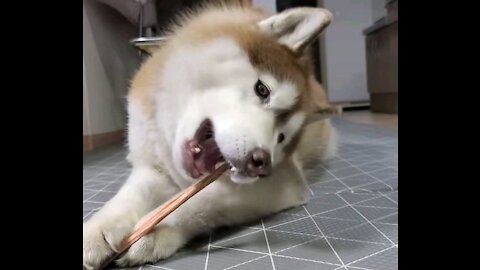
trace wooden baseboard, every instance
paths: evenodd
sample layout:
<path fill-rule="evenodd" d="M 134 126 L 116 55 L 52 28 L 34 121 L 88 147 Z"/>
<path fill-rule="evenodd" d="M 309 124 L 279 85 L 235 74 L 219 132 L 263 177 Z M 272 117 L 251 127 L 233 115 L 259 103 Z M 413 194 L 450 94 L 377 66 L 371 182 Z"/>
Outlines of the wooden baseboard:
<path fill-rule="evenodd" d="M 371 108 L 372 112 L 383 113 L 397 114 L 398 112 L 398 93 L 371 93 Z"/>
<path fill-rule="evenodd" d="M 343 108 L 343 110 L 345 110 L 361 108 L 369 107 L 370 106 L 370 102 L 368 101 L 357 101 L 353 102 L 332 102 L 331 104 L 339 106 Z"/>
<path fill-rule="evenodd" d="M 105 133 L 89 135 L 84 135 L 83 138 L 83 153 L 88 152 L 93 150 L 99 147 L 104 146 L 111 144 L 118 143 L 122 143 L 125 139 L 125 134 L 126 134 L 125 130 L 120 130 L 116 131 Z"/>

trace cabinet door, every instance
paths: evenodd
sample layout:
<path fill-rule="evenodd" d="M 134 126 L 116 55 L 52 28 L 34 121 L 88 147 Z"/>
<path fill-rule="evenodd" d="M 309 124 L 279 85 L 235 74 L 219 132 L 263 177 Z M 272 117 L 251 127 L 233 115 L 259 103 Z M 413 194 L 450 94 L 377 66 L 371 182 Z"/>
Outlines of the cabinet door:
<path fill-rule="evenodd" d="M 369 100 L 369 94 L 367 90 L 367 79 L 365 49 L 365 40 L 362 34 L 363 30 L 372 25 L 372 8 L 371 1 L 347 0 L 323 0 L 323 7 L 330 10 L 334 16 L 334 21 L 322 35 L 325 42 L 322 46 L 324 50 L 324 57 L 321 61 L 325 64 L 324 75 L 324 81 L 326 85 L 329 101 L 335 103 L 348 103 L 365 102 Z"/>
<path fill-rule="evenodd" d="M 371 93 L 376 91 L 373 89 L 378 89 L 378 86 L 375 84 L 378 84 L 377 80 L 378 74 L 377 75 L 379 68 L 378 57 L 376 57 L 376 44 L 378 43 L 378 39 L 376 35 L 368 35 L 366 38 L 366 42 L 367 60 L 366 58 L 367 66 L 367 82 L 368 92 Z"/>
<path fill-rule="evenodd" d="M 385 41 L 380 31 L 378 31 L 373 34 L 367 37 L 367 76 L 368 91 L 371 93 L 378 93 L 383 92 L 385 87 L 384 82 L 385 72 L 384 74 L 385 62 L 385 54 L 383 51 Z"/>
<path fill-rule="evenodd" d="M 391 93 L 397 91 L 396 82 L 394 87 L 393 82 L 397 75 L 396 73 L 397 67 L 396 61 L 393 61 L 392 56 L 394 52 L 391 47 L 393 42 L 391 29 L 387 27 L 378 31 L 367 37 L 367 79 L 369 91 L 371 94 L 382 93 Z"/>
<path fill-rule="evenodd" d="M 388 79 L 386 87 L 386 92 L 398 92 L 398 23 L 392 23 L 386 30 L 388 37 L 389 42 L 388 53 L 388 64 L 387 69 L 388 75 Z"/>

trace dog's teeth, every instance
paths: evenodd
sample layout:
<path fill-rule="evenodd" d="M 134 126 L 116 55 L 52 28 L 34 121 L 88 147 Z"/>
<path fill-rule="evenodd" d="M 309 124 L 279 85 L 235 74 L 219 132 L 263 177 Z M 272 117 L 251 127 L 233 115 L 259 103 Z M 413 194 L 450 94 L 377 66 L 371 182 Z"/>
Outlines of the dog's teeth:
<path fill-rule="evenodd" d="M 194 147 L 193 150 L 194 153 L 197 154 L 201 152 L 201 149 L 198 147 Z"/>

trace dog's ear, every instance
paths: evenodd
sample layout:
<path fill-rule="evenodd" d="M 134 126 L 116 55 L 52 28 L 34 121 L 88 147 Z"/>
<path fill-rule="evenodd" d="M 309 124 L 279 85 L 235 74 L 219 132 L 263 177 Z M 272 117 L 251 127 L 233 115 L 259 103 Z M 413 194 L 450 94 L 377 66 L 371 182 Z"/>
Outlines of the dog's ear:
<path fill-rule="evenodd" d="M 330 23 L 333 17 L 331 13 L 328 10 L 319 8 L 305 8 L 295 8 L 289 9 L 265 19 L 258 23 L 259 28 L 264 32 L 277 38 L 279 42 L 287 46 L 297 53 L 301 53 L 307 46 L 315 40 L 318 36 Z"/>

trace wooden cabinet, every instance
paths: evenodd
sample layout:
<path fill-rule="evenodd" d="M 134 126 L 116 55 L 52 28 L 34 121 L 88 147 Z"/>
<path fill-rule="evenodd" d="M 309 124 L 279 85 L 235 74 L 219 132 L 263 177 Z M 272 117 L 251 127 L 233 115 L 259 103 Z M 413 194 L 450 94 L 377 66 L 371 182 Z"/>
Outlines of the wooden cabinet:
<path fill-rule="evenodd" d="M 398 15 L 390 15 L 379 25 L 375 25 L 365 31 L 366 37 L 367 71 L 367 80 L 368 90 L 370 94 L 371 110 L 376 112 L 389 113 L 398 113 L 398 19 Z"/>

